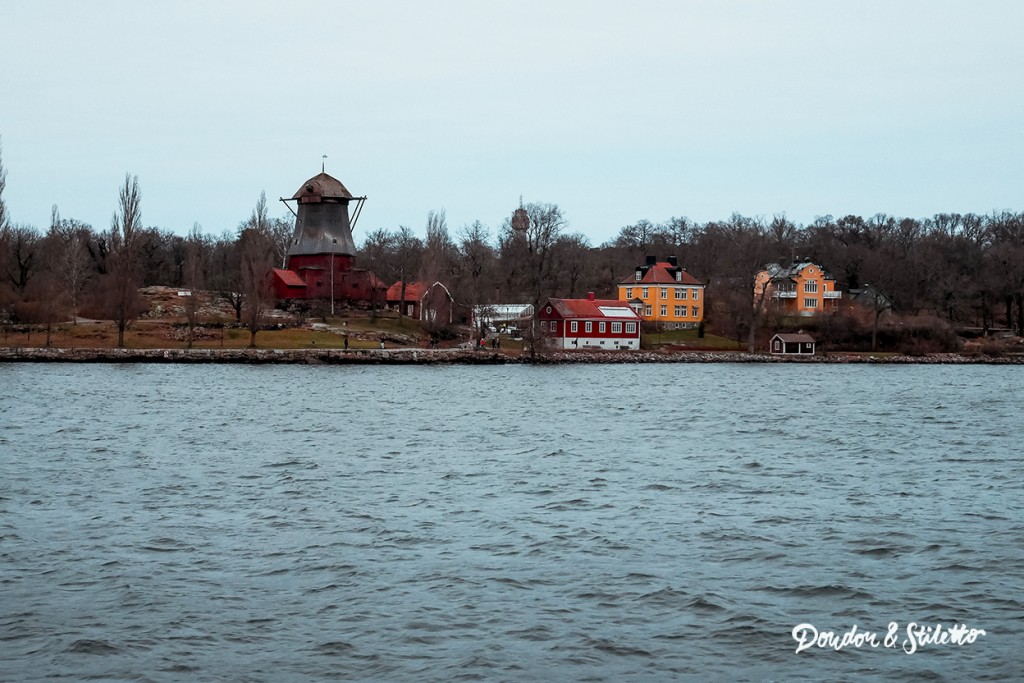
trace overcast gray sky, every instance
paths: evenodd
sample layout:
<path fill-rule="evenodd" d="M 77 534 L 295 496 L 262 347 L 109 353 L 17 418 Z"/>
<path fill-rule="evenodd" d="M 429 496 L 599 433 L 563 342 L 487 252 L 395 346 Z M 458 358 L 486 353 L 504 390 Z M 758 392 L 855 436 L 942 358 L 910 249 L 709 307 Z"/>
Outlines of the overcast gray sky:
<path fill-rule="evenodd" d="M 5 197 L 12 220 L 45 229 L 53 203 L 62 213 L 106 230 L 126 171 L 140 178 L 143 223 L 183 233 L 197 221 L 208 234 L 237 228 L 265 189 L 269 199 L 292 195 L 328 154 L 327 171 L 368 200 L 356 233 L 404 224 L 422 233 L 428 210 L 445 208 L 451 230 L 478 219 L 496 230 L 520 200 L 558 203 L 574 230 L 599 244 L 635 220 L 688 216 L 695 220 L 784 213 L 801 224 L 827 213 L 914 216 L 1024 208 L 1024 3 L 1018 0 L 932 1 L 548 1 L 320 2 L 72 2 L 0 0 L 0 137 L 8 180 Z"/>

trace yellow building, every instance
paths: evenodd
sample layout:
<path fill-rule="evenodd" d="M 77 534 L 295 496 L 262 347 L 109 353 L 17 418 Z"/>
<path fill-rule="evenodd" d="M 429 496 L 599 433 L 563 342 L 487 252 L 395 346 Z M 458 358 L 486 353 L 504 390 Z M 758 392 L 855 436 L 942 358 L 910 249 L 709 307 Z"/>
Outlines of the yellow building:
<path fill-rule="evenodd" d="M 788 315 L 809 316 L 836 310 L 842 295 L 835 287 L 835 280 L 821 266 L 809 261 L 795 262 L 787 267 L 776 264 L 769 264 L 755 276 L 755 301 L 763 301 L 767 310 Z"/>
<path fill-rule="evenodd" d="M 629 303 L 644 321 L 657 323 L 668 329 L 680 329 L 697 327 L 704 320 L 704 284 L 678 265 L 677 257 L 669 257 L 663 262 L 658 262 L 656 258 L 649 256 L 645 265 L 638 266 L 631 277 L 618 284 L 618 299 Z"/>

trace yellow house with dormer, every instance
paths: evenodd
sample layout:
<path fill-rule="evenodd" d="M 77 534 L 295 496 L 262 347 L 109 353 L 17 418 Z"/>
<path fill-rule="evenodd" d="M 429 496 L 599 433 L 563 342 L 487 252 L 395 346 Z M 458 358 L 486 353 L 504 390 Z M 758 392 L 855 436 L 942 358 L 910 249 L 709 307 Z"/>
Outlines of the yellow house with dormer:
<path fill-rule="evenodd" d="M 777 264 L 769 264 L 755 276 L 754 288 L 755 302 L 764 302 L 765 309 L 785 315 L 809 316 L 836 311 L 842 294 L 836 290 L 834 278 L 819 265 L 807 260 L 784 266 Z"/>
<path fill-rule="evenodd" d="M 668 329 L 696 328 L 704 319 L 704 293 L 705 285 L 679 265 L 676 257 L 670 257 L 660 263 L 654 256 L 648 256 L 645 264 L 636 268 L 633 275 L 618 284 L 618 300 L 627 302 L 646 322 L 655 322 Z"/>

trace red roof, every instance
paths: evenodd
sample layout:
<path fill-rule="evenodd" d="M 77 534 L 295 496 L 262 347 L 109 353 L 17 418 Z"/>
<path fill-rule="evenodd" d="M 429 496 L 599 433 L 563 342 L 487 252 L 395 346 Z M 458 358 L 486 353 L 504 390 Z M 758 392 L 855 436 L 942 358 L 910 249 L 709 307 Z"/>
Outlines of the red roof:
<path fill-rule="evenodd" d="M 577 318 L 639 321 L 641 319 L 627 303 L 616 299 L 601 300 L 597 299 L 553 299 L 546 301 L 545 308 L 548 304 L 565 319 Z"/>
<path fill-rule="evenodd" d="M 287 287 L 306 287 L 306 282 L 293 271 L 289 270 L 275 268 L 273 269 L 274 275 L 282 281 Z"/>
<path fill-rule="evenodd" d="M 704 284 L 684 269 L 680 269 L 681 271 L 680 279 L 677 280 L 675 274 L 677 267 L 672 265 L 667 262 L 658 262 L 652 266 L 641 266 L 647 270 L 641 280 L 636 280 L 635 275 L 620 282 L 621 285 L 642 284 L 676 284 L 701 285 Z"/>
<path fill-rule="evenodd" d="M 416 282 L 407 282 L 405 292 L 405 301 L 419 301 L 427 289 L 422 283 Z M 386 301 L 397 301 L 401 300 L 401 281 L 399 280 L 388 288 L 386 296 Z"/>

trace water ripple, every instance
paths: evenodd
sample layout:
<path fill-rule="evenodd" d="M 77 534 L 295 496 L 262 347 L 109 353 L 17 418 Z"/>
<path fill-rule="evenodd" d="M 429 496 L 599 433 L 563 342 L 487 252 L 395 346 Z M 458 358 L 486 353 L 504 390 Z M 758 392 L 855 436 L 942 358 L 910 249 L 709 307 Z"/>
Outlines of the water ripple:
<path fill-rule="evenodd" d="M 1017 680 L 1024 666 L 1018 645 L 1024 637 L 1024 459 L 1020 447 L 1024 370 L 1016 367 L 785 366 L 381 367 L 0 366 L 4 386 L 20 388 L 0 413 L 0 680 L 209 681 L 694 680 Z M 889 621 L 972 625 L 991 634 L 972 646 L 929 648 L 913 656 L 883 650 L 795 653 L 790 631 L 800 622 L 839 632 L 852 627 L 884 632 Z"/>

